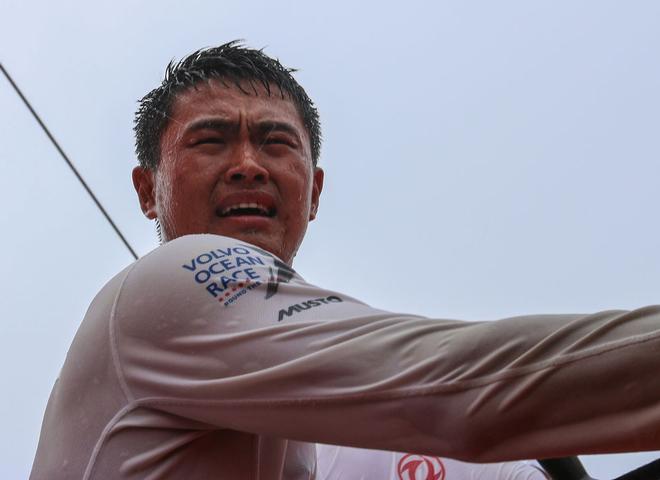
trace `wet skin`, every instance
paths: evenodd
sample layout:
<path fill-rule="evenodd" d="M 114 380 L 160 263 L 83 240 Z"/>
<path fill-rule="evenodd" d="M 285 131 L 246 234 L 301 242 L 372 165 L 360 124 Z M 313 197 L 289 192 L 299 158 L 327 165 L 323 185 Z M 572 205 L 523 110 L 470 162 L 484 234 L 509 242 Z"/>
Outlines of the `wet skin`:
<path fill-rule="evenodd" d="M 277 88 L 272 89 L 272 97 L 262 88 L 257 87 L 257 95 L 244 93 L 234 86 L 226 86 L 215 79 L 179 94 L 172 108 L 170 120 L 160 140 L 161 156 L 157 171 L 136 167 L 133 171 L 133 180 L 144 214 L 151 219 L 158 218 L 161 224 L 164 242 L 186 234 L 209 233 L 224 235 L 252 243 L 275 254 L 290 264 L 303 238 L 309 221 L 315 218 L 323 182 L 323 170 L 312 165 L 309 137 L 295 105 L 286 98 L 282 99 Z"/>

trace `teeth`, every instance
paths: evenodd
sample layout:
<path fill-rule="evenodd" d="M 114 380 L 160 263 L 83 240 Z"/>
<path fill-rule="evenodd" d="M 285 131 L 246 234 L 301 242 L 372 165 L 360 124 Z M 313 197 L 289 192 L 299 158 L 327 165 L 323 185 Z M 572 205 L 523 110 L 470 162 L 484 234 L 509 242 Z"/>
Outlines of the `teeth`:
<path fill-rule="evenodd" d="M 253 203 L 240 203 L 240 204 L 229 206 L 222 210 L 221 214 L 226 215 L 235 210 L 252 208 L 250 209 L 257 209 L 261 211 L 266 215 L 270 214 L 269 213 L 269 209 L 261 204 Z"/>

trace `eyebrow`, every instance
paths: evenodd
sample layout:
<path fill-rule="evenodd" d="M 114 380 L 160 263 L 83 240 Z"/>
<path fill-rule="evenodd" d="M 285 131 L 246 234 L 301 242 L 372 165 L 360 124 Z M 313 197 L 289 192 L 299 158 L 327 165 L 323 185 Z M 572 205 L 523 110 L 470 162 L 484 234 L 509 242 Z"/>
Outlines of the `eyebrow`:
<path fill-rule="evenodd" d="M 194 122 L 187 127 L 186 128 L 184 134 L 188 134 L 197 132 L 201 130 L 229 131 L 238 129 L 238 124 L 229 120 L 222 119 L 218 118 L 207 118 L 205 119 L 201 119 Z"/>
<path fill-rule="evenodd" d="M 186 128 L 184 134 L 188 134 L 197 132 L 201 130 L 212 130 L 220 132 L 225 132 L 236 131 L 240 126 L 234 121 L 218 118 L 206 118 L 195 121 Z M 295 137 L 299 143 L 303 141 L 297 128 L 293 125 L 287 122 L 266 120 L 257 122 L 250 130 L 255 130 L 261 134 L 275 132 L 281 132 L 289 134 Z"/>

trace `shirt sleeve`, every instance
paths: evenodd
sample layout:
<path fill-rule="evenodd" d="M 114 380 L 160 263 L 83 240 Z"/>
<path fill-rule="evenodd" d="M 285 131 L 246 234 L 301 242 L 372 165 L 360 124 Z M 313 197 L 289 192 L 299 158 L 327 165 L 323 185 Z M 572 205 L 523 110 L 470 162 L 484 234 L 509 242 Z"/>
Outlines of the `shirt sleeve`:
<path fill-rule="evenodd" d="M 111 321 L 114 355 L 126 395 L 132 402 L 218 427 L 289 439 L 395 451 L 403 451 L 482 462 L 617 451 L 660 449 L 660 377 L 657 373 L 660 344 L 660 307 L 647 307 L 632 311 L 610 311 L 587 315 L 537 315 L 482 322 L 432 319 L 377 310 L 345 295 L 312 286 L 275 257 L 245 243 L 212 235 L 197 235 L 173 240 L 140 260 L 126 277 L 117 299 Z"/>

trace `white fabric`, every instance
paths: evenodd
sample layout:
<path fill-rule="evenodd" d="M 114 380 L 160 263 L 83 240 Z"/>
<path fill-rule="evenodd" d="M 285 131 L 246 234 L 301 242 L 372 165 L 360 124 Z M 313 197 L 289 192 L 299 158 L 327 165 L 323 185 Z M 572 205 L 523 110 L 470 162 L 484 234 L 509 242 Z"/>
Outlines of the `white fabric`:
<path fill-rule="evenodd" d="M 94 299 L 73 342 L 47 408 L 31 479 L 44 479 L 226 479 L 293 480 L 313 478 L 316 460 L 312 442 L 424 454 L 484 462 L 616 450 L 660 449 L 660 376 L 657 371 L 660 343 L 660 311 L 658 307 L 584 315 L 552 315 L 511 318 L 495 322 L 470 322 L 432 319 L 381 311 L 343 294 L 311 285 L 269 254 L 237 240 L 213 235 L 194 235 L 173 240 L 144 257 L 112 279 Z M 392 277 L 405 291 L 407 279 L 397 277 L 394 264 Z M 328 246 L 329 260 L 341 264 Z M 438 274 L 428 270 L 426 282 Z"/>
<path fill-rule="evenodd" d="M 482 464 L 467 463 L 447 458 L 362 449 L 319 444 L 317 448 L 318 458 L 318 480 L 544 480 L 548 478 L 538 465 L 531 462 L 509 462 Z"/>

